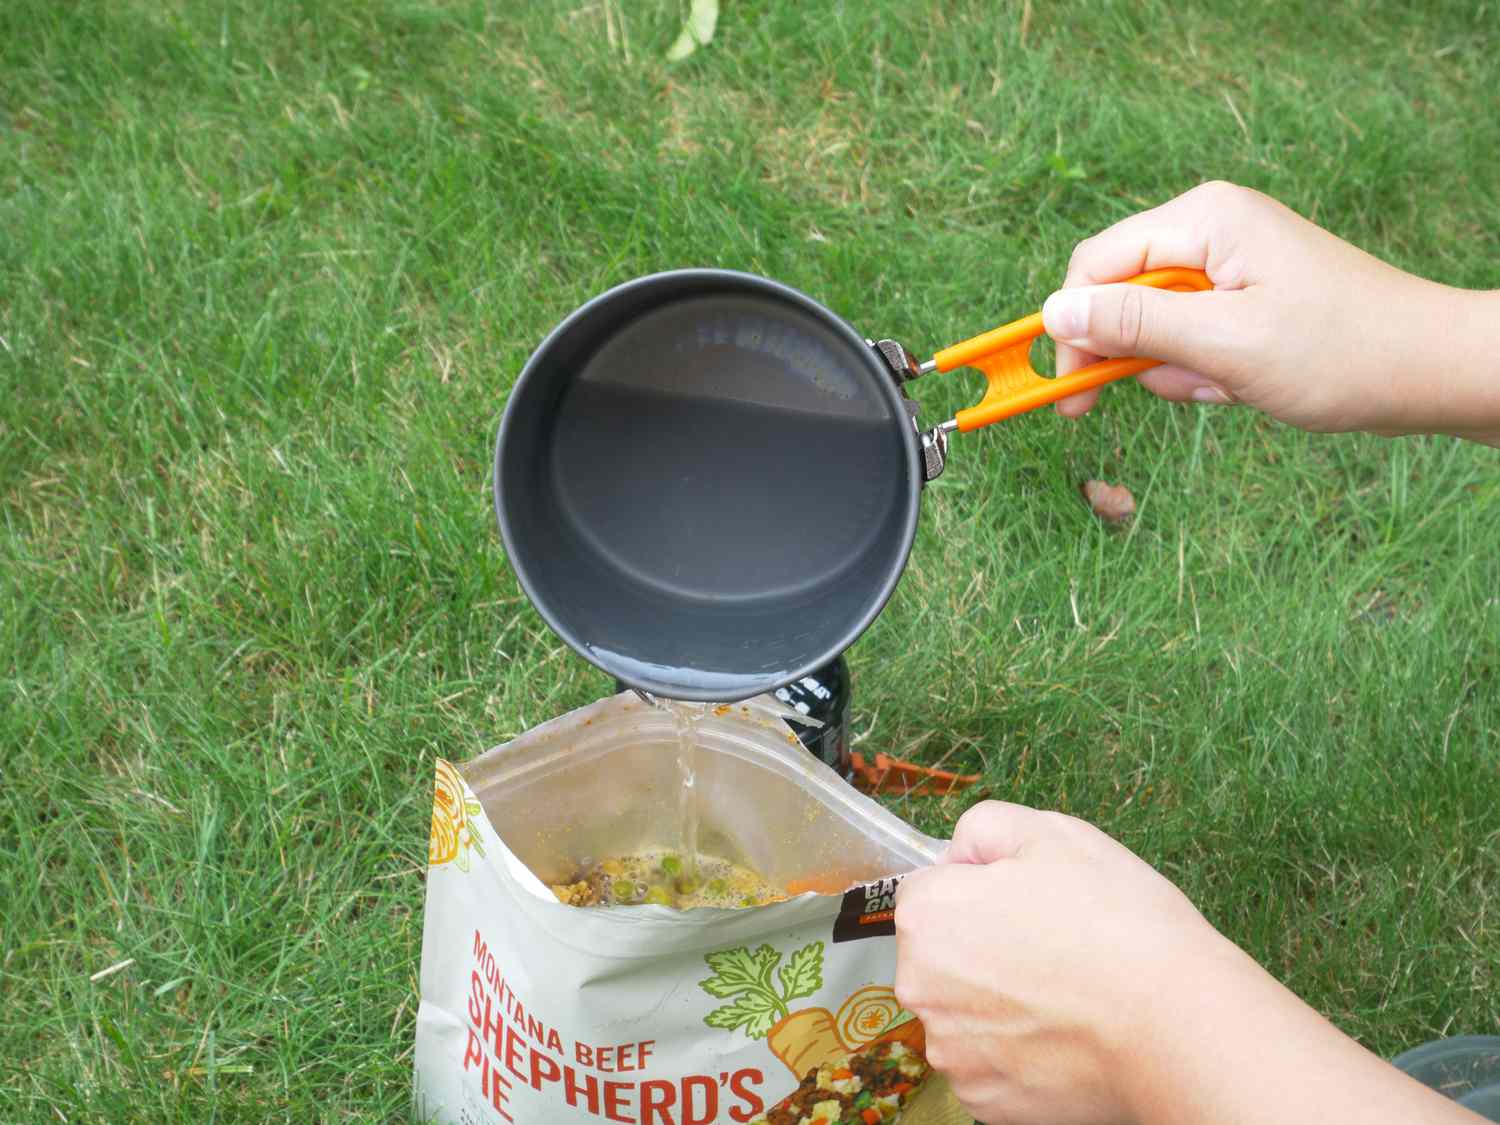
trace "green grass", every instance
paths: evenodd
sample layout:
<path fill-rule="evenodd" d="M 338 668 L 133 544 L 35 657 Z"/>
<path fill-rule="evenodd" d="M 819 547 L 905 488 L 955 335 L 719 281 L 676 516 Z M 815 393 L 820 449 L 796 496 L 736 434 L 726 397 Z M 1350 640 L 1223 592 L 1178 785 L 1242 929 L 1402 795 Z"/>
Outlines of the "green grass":
<path fill-rule="evenodd" d="M 815 294 L 871 334 L 896 335 L 923 353 L 1038 306 L 1080 236 L 1210 177 L 1259 186 L 1378 255 L 1453 284 L 1500 287 L 1500 7 L 1478 4 L 1037 3 L 1023 37 L 1021 6 L 977 0 L 727 0 L 717 41 L 678 67 L 660 60 L 679 19 L 672 3 L 621 3 L 630 49 L 611 45 L 601 3 L 410 0 L 6 0 L 0 17 L 0 600 L 0 1120 L 73 1121 L 399 1119 L 407 1107 L 432 759 L 466 756 L 605 691 L 606 680 L 558 645 L 519 594 L 493 530 L 486 479 L 495 422 L 520 363 L 556 319 L 608 284 L 660 268 L 702 263 L 762 271 Z M 1126 386 L 1078 425 L 1037 414 L 958 441 L 947 476 L 927 492 L 918 549 L 894 603 L 853 653 L 861 746 L 984 771 L 985 792 L 1092 817 L 1179 880 L 1213 920 L 1340 1025 L 1383 1054 L 1444 1034 L 1500 1028 L 1500 453 L 1449 441 L 1304 436 L 1244 413 L 1172 407 Z M 1129 484 L 1141 511 L 1123 534 L 1099 527 L 1075 493 L 1093 475 Z M 978 397 L 974 379 L 958 374 L 917 387 L 932 416 Z M 946 828 L 964 801 L 898 806 L 929 830 Z"/>

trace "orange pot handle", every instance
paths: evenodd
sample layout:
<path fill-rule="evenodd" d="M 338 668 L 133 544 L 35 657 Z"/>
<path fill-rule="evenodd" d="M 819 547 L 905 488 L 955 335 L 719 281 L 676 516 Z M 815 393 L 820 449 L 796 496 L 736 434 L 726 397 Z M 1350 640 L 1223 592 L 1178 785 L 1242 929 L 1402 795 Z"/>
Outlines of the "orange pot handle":
<path fill-rule="evenodd" d="M 936 371 L 946 371 L 965 366 L 977 368 L 987 376 L 989 388 L 979 403 L 954 415 L 959 431 L 970 431 L 1159 365 L 1162 361 L 1146 358 L 1125 357 L 1103 360 L 1061 377 L 1045 377 L 1034 371 L 1029 357 L 1033 343 L 1045 331 L 1040 311 L 1031 315 L 939 351 L 934 358 Z M 1183 268 L 1170 268 L 1147 272 L 1126 280 L 1130 283 L 1183 292 L 1210 290 L 1213 284 L 1202 270 Z"/>

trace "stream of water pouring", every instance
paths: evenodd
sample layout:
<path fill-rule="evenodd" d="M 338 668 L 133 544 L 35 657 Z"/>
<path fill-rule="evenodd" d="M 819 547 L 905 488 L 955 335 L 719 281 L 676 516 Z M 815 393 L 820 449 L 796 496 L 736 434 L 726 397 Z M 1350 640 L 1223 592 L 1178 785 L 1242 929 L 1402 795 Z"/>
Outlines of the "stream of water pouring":
<path fill-rule="evenodd" d="M 655 696 L 638 690 L 638 697 L 652 706 L 669 714 L 674 723 L 679 784 L 677 806 L 677 824 L 682 867 L 680 879 L 686 884 L 696 884 L 699 878 L 700 857 L 699 846 L 701 807 L 696 775 L 699 724 L 710 713 L 711 705 L 707 703 L 688 702 Z M 825 724 L 819 719 L 797 713 L 787 708 L 784 716 L 816 729 L 821 729 Z M 773 708 L 777 705 L 773 702 L 768 705 Z"/>
<path fill-rule="evenodd" d="M 676 728 L 679 777 L 678 821 L 681 844 L 684 879 L 695 885 L 698 879 L 700 804 L 696 783 L 698 724 L 707 712 L 707 705 L 673 701 L 668 705 L 673 714 Z"/>
<path fill-rule="evenodd" d="M 708 705 L 643 695 L 654 706 L 669 713 L 674 722 L 679 780 L 677 811 L 677 821 L 682 867 L 682 880 L 695 884 L 698 880 L 700 803 L 696 785 L 698 726 L 708 711 Z"/>

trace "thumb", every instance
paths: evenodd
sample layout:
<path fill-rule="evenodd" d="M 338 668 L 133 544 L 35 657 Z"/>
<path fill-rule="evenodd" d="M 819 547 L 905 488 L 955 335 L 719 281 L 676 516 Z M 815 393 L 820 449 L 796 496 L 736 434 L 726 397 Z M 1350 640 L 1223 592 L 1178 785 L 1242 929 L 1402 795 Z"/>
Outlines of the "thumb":
<path fill-rule="evenodd" d="M 1243 293 L 1238 291 L 1174 292 L 1125 283 L 1062 289 L 1047 297 L 1042 314 L 1046 330 L 1056 341 L 1105 357 L 1140 356 L 1179 365 L 1212 378 L 1223 368 Z"/>

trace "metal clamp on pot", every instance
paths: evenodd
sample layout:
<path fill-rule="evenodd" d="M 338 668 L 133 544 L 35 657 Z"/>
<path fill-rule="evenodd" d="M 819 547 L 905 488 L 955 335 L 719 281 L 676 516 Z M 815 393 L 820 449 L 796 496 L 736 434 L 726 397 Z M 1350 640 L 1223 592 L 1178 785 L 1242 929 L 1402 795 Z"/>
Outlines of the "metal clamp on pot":
<path fill-rule="evenodd" d="M 903 388 L 903 401 L 920 444 L 923 484 L 930 482 L 940 476 L 946 466 L 947 448 L 947 431 L 941 425 L 924 431 L 919 424 L 919 405 L 906 396 Z M 893 338 L 867 342 L 880 356 L 898 387 L 924 373 L 913 354 Z"/>

